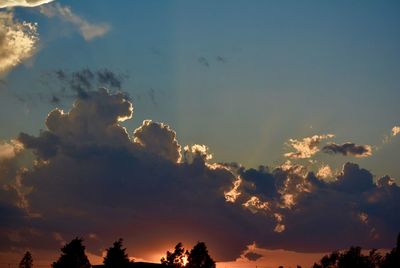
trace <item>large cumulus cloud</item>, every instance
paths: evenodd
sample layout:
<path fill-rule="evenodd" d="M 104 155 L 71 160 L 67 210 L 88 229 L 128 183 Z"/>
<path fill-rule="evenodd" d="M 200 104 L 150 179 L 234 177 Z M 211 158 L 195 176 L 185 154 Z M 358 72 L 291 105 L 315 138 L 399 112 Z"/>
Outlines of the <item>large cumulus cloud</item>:
<path fill-rule="evenodd" d="M 14 194 L 3 205 L 16 213 L 6 212 L 19 220 L 19 227 L 8 227 L 7 231 L 20 232 L 25 229 L 23 241 L 16 241 L 5 235 L 1 239 L 1 248 L 23 246 L 57 248 L 61 236 L 65 239 L 78 235 L 97 238 L 88 240 L 88 249 L 99 254 L 116 238 L 125 237 L 128 249 L 136 256 L 143 256 L 149 251 L 162 250 L 178 241 L 191 244 L 198 240 L 206 241 L 217 260 L 233 260 L 249 245 L 256 242 L 259 247 L 288 249 L 301 251 L 328 250 L 346 247 L 355 243 L 368 247 L 390 247 L 394 236 L 400 225 L 400 189 L 389 176 L 375 182 L 370 172 L 353 163 L 346 163 L 341 173 L 333 180 L 327 182 L 310 172 L 303 166 L 287 162 L 278 167 L 270 168 L 264 166 L 254 169 L 248 169 L 237 163 L 212 163 L 209 148 L 199 145 L 181 147 L 176 134 L 168 125 L 147 120 L 131 133 L 119 124 L 132 116 L 133 106 L 123 93 L 112 93 L 102 89 L 98 91 L 89 91 L 86 96 L 79 96 L 70 111 L 52 110 L 46 120 L 47 129 L 36 136 L 21 133 L 19 140 L 26 149 L 34 152 L 36 160 L 33 167 L 18 173 L 18 183 L 14 183 Z M 13 205 L 24 200 L 23 206 Z"/>

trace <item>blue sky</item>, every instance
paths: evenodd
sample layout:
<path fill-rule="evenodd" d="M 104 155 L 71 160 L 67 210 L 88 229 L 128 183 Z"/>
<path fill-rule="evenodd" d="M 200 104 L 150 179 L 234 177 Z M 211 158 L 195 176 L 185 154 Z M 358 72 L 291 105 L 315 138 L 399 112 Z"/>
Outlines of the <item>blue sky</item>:
<path fill-rule="evenodd" d="M 106 35 L 87 43 L 73 27 L 53 18 L 49 19 L 32 9 L 16 9 L 17 17 L 22 20 L 39 22 L 40 48 L 28 66 L 21 66 L 5 77 L 11 93 L 22 95 L 42 90 L 43 85 L 37 82 L 44 73 L 57 69 L 75 70 L 83 68 L 106 68 L 128 75 L 122 88 L 133 96 L 136 115 L 128 127 L 132 130 L 145 118 L 169 123 L 178 133 L 179 139 L 187 143 L 204 143 L 211 147 L 218 161 L 236 161 L 254 166 L 281 160 L 283 145 L 289 138 L 297 138 L 322 133 L 334 133 L 342 141 L 372 144 L 380 143 L 383 135 L 399 122 L 398 90 L 400 30 L 397 26 L 399 22 L 399 4 L 395 1 L 380 3 L 373 1 L 300 2 L 296 1 L 220 1 L 216 2 L 170 1 L 124 1 L 116 5 L 105 1 L 88 2 L 65 1 L 61 4 L 70 5 L 75 12 L 91 22 L 109 24 L 112 28 Z M 1 122 L 10 126 L 1 132 L 4 139 L 23 131 L 35 133 L 50 107 L 44 103 L 17 103 L 3 92 L 2 99 L 4 110 Z M 384 156 L 368 164 L 381 175 L 386 169 L 396 176 L 400 175 L 393 165 L 386 162 Z M 392 159 L 399 148 L 397 142 L 384 150 Z M 15 123 L 10 125 L 10 119 L 6 111 L 16 106 Z M 209 63 L 207 67 L 198 62 L 202 57 Z M 149 90 L 153 90 L 156 104 L 149 97 Z"/>
<path fill-rule="evenodd" d="M 12 13 L 14 22 L 37 23 L 38 38 L 35 51 L 0 75 L 0 139 L 7 141 L 14 139 L 22 132 L 35 136 L 46 127 L 44 122 L 49 112 L 55 108 L 70 110 L 75 97 L 54 75 L 59 70 L 70 74 L 86 69 L 94 71 L 108 69 L 122 79 L 122 90 L 129 95 L 134 107 L 133 119 L 120 123 L 131 133 L 147 119 L 167 124 L 174 130 L 181 145 L 204 144 L 209 147 L 215 162 L 237 162 L 248 168 L 264 165 L 274 168 L 288 160 L 308 167 L 316 173 L 321 166 L 329 165 L 337 176 L 346 162 L 353 162 L 370 171 L 376 180 L 387 174 L 399 183 L 400 135 L 392 134 L 393 127 L 400 125 L 400 48 L 400 1 L 158 1 L 69 1 L 57 0 L 52 3 L 34 7 L 16 7 L 0 11 Z M 318 152 L 300 160 L 283 155 L 294 150 L 290 138 L 301 142 L 303 138 L 334 133 L 334 138 L 317 138 Z M 364 154 L 347 151 L 344 157 L 340 152 L 325 154 L 322 148 L 329 141 L 341 146 L 347 141 L 366 150 Z M 93 37 L 85 34 L 82 25 L 93 27 L 102 32 Z M 62 15 L 57 7 L 64 12 L 69 6 L 71 15 Z M 61 100 L 55 103 L 49 100 L 57 95 Z"/>

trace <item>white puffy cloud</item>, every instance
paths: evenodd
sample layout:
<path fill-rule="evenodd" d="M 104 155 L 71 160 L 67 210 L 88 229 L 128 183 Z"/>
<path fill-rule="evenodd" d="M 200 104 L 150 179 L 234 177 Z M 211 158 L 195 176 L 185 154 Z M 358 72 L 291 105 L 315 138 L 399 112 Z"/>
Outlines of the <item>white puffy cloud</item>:
<path fill-rule="evenodd" d="M 286 153 L 285 156 L 290 158 L 297 159 L 302 159 L 309 158 L 316 154 L 316 153 L 320 151 L 319 146 L 322 140 L 323 140 L 335 137 L 334 136 L 333 134 L 326 134 L 322 135 L 315 135 L 310 137 L 306 137 L 301 140 L 294 139 L 290 139 L 288 144 L 296 150 L 293 152 Z"/>
<path fill-rule="evenodd" d="M 0 8 L 13 7 L 19 6 L 24 7 L 33 7 L 38 6 L 49 3 L 55 1 L 53 0 L 0 0 Z"/>
<path fill-rule="evenodd" d="M 25 22 L 20 22 L 14 19 L 12 13 L 8 12 L 0 12 L 0 76 L 4 75 L 13 68 L 33 56 L 36 50 L 37 42 L 38 42 L 37 25 L 33 23 Z"/>
<path fill-rule="evenodd" d="M 43 6 L 40 7 L 40 12 L 49 18 L 53 17 L 57 17 L 77 27 L 79 31 L 83 37 L 86 41 L 90 41 L 94 39 L 105 35 L 111 28 L 109 24 L 105 23 L 95 24 L 96 23 L 91 23 L 86 20 L 73 12 L 71 8 L 67 6 L 63 6 L 57 3 L 56 4 Z"/>

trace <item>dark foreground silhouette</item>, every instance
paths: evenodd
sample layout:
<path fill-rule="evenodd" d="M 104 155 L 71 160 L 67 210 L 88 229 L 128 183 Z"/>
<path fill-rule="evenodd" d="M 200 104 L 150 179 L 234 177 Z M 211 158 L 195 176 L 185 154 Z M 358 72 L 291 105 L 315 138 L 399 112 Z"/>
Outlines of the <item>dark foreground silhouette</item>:
<path fill-rule="evenodd" d="M 123 240 L 120 239 L 114 242 L 112 247 L 108 248 L 103 261 L 104 265 L 91 265 L 85 253 L 85 249 L 82 238 L 75 238 L 61 249 L 61 254 L 58 260 L 52 264 L 52 268 L 149 268 L 216 268 L 215 261 L 210 257 L 205 242 L 199 242 L 189 251 L 184 249 L 182 243 L 178 243 L 172 252 L 167 251 L 166 256 L 161 259 L 159 264 L 155 263 L 135 262 L 134 260 L 130 260 L 123 245 Z M 397 238 L 396 247 L 384 255 L 382 255 L 375 249 L 371 250 L 368 254 L 363 255 L 361 247 L 351 247 L 346 251 L 335 251 L 323 257 L 319 262 L 314 264 L 311 268 L 400 268 L 400 232 Z M 28 250 L 23 257 L 18 268 L 33 268 L 33 259 L 31 254 Z M 298 265 L 297 268 L 302 268 Z M 283 266 L 278 267 L 283 268 Z"/>

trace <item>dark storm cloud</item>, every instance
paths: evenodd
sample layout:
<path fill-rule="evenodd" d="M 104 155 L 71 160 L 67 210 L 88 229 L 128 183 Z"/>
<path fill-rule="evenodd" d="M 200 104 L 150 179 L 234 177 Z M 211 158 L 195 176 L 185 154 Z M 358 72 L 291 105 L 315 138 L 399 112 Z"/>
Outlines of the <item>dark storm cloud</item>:
<path fill-rule="evenodd" d="M 211 156 L 208 147 L 202 145 L 180 146 L 175 132 L 166 124 L 146 120 L 131 134 L 119 123 L 132 117 L 133 107 L 123 94 L 100 90 L 87 92 L 87 97 L 77 99 L 69 112 L 56 109 L 50 112 L 46 120 L 46 129 L 36 136 L 21 133 L 19 140 L 27 150 L 33 150 L 36 157 L 35 166 L 19 174 L 14 193 L 4 204 L 9 217 L 10 227 L 14 218 L 19 220 L 18 227 L 0 228 L 3 234 L 15 232 L 24 233 L 24 242 L 18 241 L 6 235 L 2 237 L 0 247 L 19 247 L 23 244 L 33 247 L 54 248 L 54 233 L 59 237 L 87 236 L 96 233 L 100 240 L 88 240 L 88 249 L 99 254 L 116 238 L 124 236 L 128 250 L 140 256 L 148 251 L 166 250 L 163 245 L 181 241 L 189 245 L 199 240 L 205 241 L 216 260 L 234 260 L 251 244 L 256 243 L 259 248 L 279 248 L 303 251 L 322 251 L 348 247 L 353 242 L 366 247 L 386 248 L 391 246 L 393 236 L 399 231 L 400 189 L 390 177 L 381 178 L 375 183 L 370 172 L 352 163 L 345 164 L 342 171 L 335 180 L 328 182 L 319 178 L 302 166 L 287 162 L 280 166 L 272 169 L 262 166 L 256 169 L 247 169 L 239 164 L 210 163 Z"/>
<path fill-rule="evenodd" d="M 362 158 L 363 157 L 367 157 L 372 155 L 372 149 L 370 145 L 357 145 L 353 143 L 349 142 L 347 142 L 342 144 L 330 143 L 328 145 L 324 146 L 322 150 L 326 153 L 337 154 L 341 154 L 345 156 L 349 156 L 350 155 L 356 157 Z"/>

